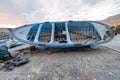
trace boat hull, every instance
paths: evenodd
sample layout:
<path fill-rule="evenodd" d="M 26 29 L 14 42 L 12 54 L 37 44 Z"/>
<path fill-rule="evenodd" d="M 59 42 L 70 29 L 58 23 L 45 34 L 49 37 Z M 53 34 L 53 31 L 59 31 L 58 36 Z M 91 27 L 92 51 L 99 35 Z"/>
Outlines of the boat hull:
<path fill-rule="evenodd" d="M 36 45 L 40 48 L 44 48 L 43 49 L 50 47 L 68 48 L 69 47 L 79 47 L 95 45 L 106 43 L 110 41 L 114 38 L 115 34 L 113 29 L 112 27 L 107 25 L 100 22 L 94 21 L 69 21 L 65 22 L 52 22 L 38 23 L 25 25 L 15 28 L 11 31 L 11 35 L 18 40 L 24 43 L 26 43 Z"/>

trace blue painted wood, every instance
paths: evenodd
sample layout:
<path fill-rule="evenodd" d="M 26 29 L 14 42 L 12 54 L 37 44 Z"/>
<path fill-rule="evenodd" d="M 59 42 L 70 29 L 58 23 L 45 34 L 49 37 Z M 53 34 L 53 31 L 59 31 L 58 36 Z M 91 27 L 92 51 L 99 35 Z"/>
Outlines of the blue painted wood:
<path fill-rule="evenodd" d="M 12 30 L 11 35 L 18 40 L 25 43 L 32 44 L 36 45 L 45 49 L 47 47 L 58 47 L 62 48 L 73 47 L 79 47 L 91 45 L 96 45 L 106 43 L 110 41 L 114 38 L 115 34 L 112 32 L 112 28 L 106 24 L 100 22 L 94 21 L 68 21 L 64 22 L 51 22 L 39 23 L 24 25 L 16 28 Z M 110 38 L 106 40 L 101 39 L 100 41 L 94 41 L 82 42 L 78 41 L 80 42 L 75 42 L 71 41 L 70 36 L 70 35 L 69 29 L 75 29 L 88 30 L 86 29 L 92 30 L 93 34 L 93 37 L 100 36 L 100 34 L 96 29 L 97 26 L 96 26 L 91 23 L 95 23 L 103 26 L 110 32 Z M 55 36 L 54 38 L 55 32 L 55 28 L 57 28 L 64 31 L 65 29 L 66 33 L 66 36 L 67 42 L 63 43 L 61 43 L 57 41 L 55 41 Z M 47 30 L 51 30 L 51 34 L 50 38 L 51 36 L 50 42 L 42 43 L 38 41 L 39 35 L 40 37 L 40 33 L 41 31 L 45 31 Z M 20 38 L 17 36 L 16 36 L 15 32 L 20 29 L 22 28 L 24 29 L 25 27 L 29 27 L 32 26 L 28 34 L 27 33 L 27 38 L 25 39 Z M 31 40 L 31 36 L 33 35 L 29 35 L 34 32 L 35 32 L 36 32 L 36 35 L 34 40 L 32 42 Z"/>
<path fill-rule="evenodd" d="M 68 43 L 72 43 L 70 39 L 70 36 L 68 28 L 68 23 L 66 23 L 65 26 L 66 30 L 67 40 Z"/>
<path fill-rule="evenodd" d="M 50 43 L 53 43 L 54 41 L 54 36 L 55 28 L 55 24 L 54 23 L 50 23 L 52 24 L 52 30 L 51 35 L 51 39 Z"/>
<path fill-rule="evenodd" d="M 40 35 L 41 29 L 43 25 L 44 24 L 40 24 L 38 29 L 37 32 L 37 33 L 35 37 L 34 42 L 38 42 L 38 39 Z"/>

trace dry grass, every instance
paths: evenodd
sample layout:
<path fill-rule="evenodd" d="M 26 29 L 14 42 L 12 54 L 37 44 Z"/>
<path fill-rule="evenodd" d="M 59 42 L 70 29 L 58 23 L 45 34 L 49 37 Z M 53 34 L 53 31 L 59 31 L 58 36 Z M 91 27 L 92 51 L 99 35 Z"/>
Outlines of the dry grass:
<path fill-rule="evenodd" d="M 116 28 L 116 31 L 119 35 L 120 33 L 120 26 L 119 24 Z"/>

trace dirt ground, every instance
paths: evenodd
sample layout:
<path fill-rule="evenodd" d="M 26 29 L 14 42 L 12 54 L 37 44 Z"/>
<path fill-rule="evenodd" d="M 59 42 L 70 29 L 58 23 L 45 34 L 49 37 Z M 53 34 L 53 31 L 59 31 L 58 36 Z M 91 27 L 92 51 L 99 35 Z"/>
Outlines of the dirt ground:
<path fill-rule="evenodd" d="M 23 57 L 26 57 L 30 59 L 30 61 L 29 63 L 19 67 L 16 67 L 13 71 L 7 72 L 3 71 L 5 70 L 0 71 L 0 80 L 120 80 L 120 53 L 110 49 L 101 45 L 99 46 L 95 46 L 91 48 L 83 49 L 73 49 L 65 50 L 54 52 L 48 54 L 45 52 L 33 52 L 30 54 L 23 55 Z"/>

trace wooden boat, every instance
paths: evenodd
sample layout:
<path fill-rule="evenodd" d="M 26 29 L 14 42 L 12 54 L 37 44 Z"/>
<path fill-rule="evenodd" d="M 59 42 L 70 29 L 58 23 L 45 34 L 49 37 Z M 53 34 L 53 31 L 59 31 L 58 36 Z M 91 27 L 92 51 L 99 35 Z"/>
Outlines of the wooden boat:
<path fill-rule="evenodd" d="M 24 43 L 26 43 L 36 45 L 41 49 L 45 49 L 51 47 L 65 48 L 72 47 L 81 47 L 95 45 L 106 43 L 112 40 L 114 37 L 115 36 L 114 29 L 113 27 L 107 25 L 100 22 L 94 21 L 66 21 L 64 22 L 50 22 L 38 23 L 25 25 L 15 28 L 11 31 L 11 35 L 18 40 Z"/>

